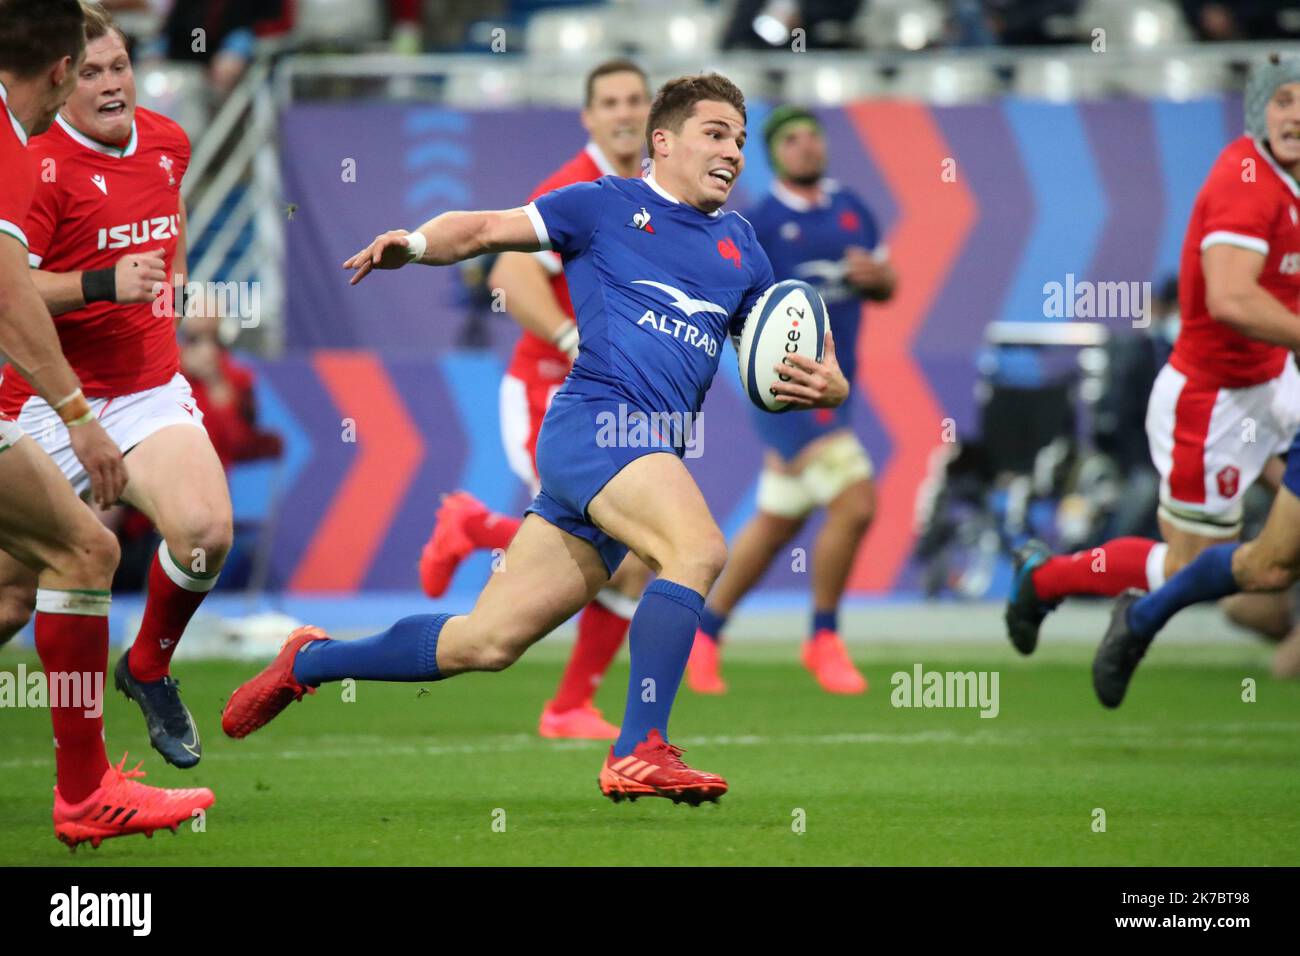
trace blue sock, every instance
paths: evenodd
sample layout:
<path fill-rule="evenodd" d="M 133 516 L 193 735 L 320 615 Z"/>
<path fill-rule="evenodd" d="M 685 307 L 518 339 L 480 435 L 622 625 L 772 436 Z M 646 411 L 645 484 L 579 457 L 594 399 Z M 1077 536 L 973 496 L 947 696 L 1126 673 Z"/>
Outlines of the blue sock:
<path fill-rule="evenodd" d="M 717 613 L 706 606 L 700 612 L 698 630 L 716 643 L 720 641 L 720 635 L 727 622 L 729 615 Z"/>
<path fill-rule="evenodd" d="M 814 613 L 810 638 L 820 631 L 827 630 L 838 633 L 838 609 L 834 609 L 830 611 L 815 611 Z"/>
<path fill-rule="evenodd" d="M 1234 541 L 1211 546 L 1200 553 L 1195 559 L 1174 575 L 1161 587 L 1135 602 L 1128 610 L 1127 621 L 1132 632 L 1150 641 L 1178 611 L 1191 605 L 1216 600 L 1241 591 L 1232 574 L 1232 555 L 1240 545 Z"/>
<path fill-rule="evenodd" d="M 627 756 L 654 728 L 667 741 L 669 714 L 688 660 L 704 602 L 703 596 L 694 590 L 661 578 L 651 582 L 643 595 L 631 623 L 629 637 L 631 668 L 626 706 L 620 734 L 612 749 L 616 757 Z"/>
<path fill-rule="evenodd" d="M 342 680 L 346 678 L 387 681 L 417 681 L 442 679 L 435 659 L 439 634 L 450 614 L 424 614 L 403 618 L 381 633 L 361 639 L 347 641 L 335 640 L 314 641 L 304 645 L 294 659 L 293 676 L 301 685 L 316 686 L 324 682 Z"/>

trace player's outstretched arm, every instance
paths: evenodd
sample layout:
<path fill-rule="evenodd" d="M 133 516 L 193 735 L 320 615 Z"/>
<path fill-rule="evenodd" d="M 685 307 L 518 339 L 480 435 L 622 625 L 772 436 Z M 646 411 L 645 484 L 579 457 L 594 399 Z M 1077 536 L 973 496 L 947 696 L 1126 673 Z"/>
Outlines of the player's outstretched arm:
<path fill-rule="evenodd" d="M 354 285 L 375 269 L 397 269 L 411 262 L 429 265 L 448 265 L 486 253 L 509 251 L 538 252 L 542 247 L 532 223 L 524 209 L 520 208 L 501 211 L 458 211 L 443 213 L 411 232 L 396 230 L 379 235 L 368 245 L 343 263 L 343 268 L 355 270 L 349 283 Z"/>
<path fill-rule="evenodd" d="M 1205 249 L 1202 254 L 1202 267 L 1206 285 L 1206 305 L 1212 317 L 1248 337 L 1273 344 L 1285 346 L 1293 351 L 1300 349 L 1300 318 L 1257 282 L 1266 260 L 1263 254 L 1253 250 L 1226 244 L 1216 244 Z"/>
<path fill-rule="evenodd" d="M 828 327 L 822 361 L 818 362 L 805 356 L 795 353 L 788 355 L 782 364 L 774 365 L 774 370 L 787 377 L 788 381 L 778 381 L 773 389 L 776 396 L 796 407 L 807 408 L 835 407 L 843 403 L 849 395 L 850 386 L 837 361 L 832 333 Z"/>

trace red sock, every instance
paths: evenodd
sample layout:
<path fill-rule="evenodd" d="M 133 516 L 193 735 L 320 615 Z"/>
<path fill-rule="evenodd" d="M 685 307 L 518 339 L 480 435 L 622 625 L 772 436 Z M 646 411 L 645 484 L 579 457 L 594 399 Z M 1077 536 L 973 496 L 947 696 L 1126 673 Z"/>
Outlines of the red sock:
<path fill-rule="evenodd" d="M 200 579 L 176 564 L 163 542 L 150 566 L 147 598 L 140 631 L 130 649 L 128 663 L 131 674 L 138 680 L 152 683 L 168 675 L 170 662 L 180 638 L 194 613 L 216 582 L 216 575 Z"/>
<path fill-rule="evenodd" d="M 35 619 L 35 644 L 47 677 L 47 690 L 54 733 L 58 791 L 64 801 L 75 804 L 84 800 L 99 787 L 108 765 L 103 738 L 103 704 L 109 640 L 108 615 L 109 593 L 38 589 Z"/>
<path fill-rule="evenodd" d="M 558 689 L 551 705 L 554 711 L 563 711 L 582 706 L 590 700 L 628 632 L 630 619 L 612 611 L 594 600 L 582 610 L 578 620 L 578 636 Z"/>
<path fill-rule="evenodd" d="M 1032 581 L 1039 598 L 1046 601 L 1058 600 L 1067 596 L 1086 594 L 1116 597 L 1128 588 L 1148 589 L 1147 558 L 1158 542 L 1138 537 L 1127 537 L 1112 540 L 1096 548 L 1079 551 L 1069 555 L 1054 556 L 1032 572 Z"/>
<path fill-rule="evenodd" d="M 522 523 L 522 519 L 494 512 L 489 512 L 484 515 L 476 515 L 467 519 L 465 525 L 466 532 L 477 548 L 484 549 L 506 549 Z"/>

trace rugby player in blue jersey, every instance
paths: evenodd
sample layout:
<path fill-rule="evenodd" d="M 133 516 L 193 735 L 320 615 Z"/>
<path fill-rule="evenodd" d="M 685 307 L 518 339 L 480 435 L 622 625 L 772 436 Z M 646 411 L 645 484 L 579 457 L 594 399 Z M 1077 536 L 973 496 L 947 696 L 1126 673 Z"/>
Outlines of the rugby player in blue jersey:
<path fill-rule="evenodd" d="M 581 342 L 578 359 L 544 419 L 537 450 L 541 489 L 503 559 L 468 615 L 431 614 L 404 618 L 382 633 L 356 641 L 336 641 L 314 626 L 296 630 L 267 669 L 234 692 L 223 714 L 223 727 L 230 736 L 245 737 L 321 683 L 345 678 L 428 682 L 470 671 L 499 671 L 592 599 L 630 548 L 657 573 L 636 610 L 630 629 L 631 674 L 622 728 L 599 775 L 600 790 L 613 800 L 651 794 L 692 803 L 715 799 L 728 789 L 722 777 L 688 768 L 668 738 L 669 713 L 687 661 L 706 595 L 726 560 L 726 542 L 681 458 L 700 437 L 698 415 L 728 335 L 737 336 L 749 311 L 774 281 L 768 259 L 745 218 L 721 210 L 744 166 L 745 108 L 742 92 L 721 75 L 683 76 L 664 85 L 652 105 L 646 134 L 652 167 L 644 178 L 607 177 L 549 192 L 524 207 L 505 211 L 444 213 L 412 232 L 388 231 L 344 263 L 356 284 L 374 269 L 395 269 L 412 262 L 444 266 L 488 252 L 554 250 L 561 255 L 574 302 Z M 829 336 L 822 363 L 793 356 L 777 395 L 801 407 L 836 407 L 850 391 Z"/>
<path fill-rule="evenodd" d="M 857 551 L 871 523 L 875 505 L 872 463 L 853 430 L 849 403 L 805 415 L 771 415 L 754 408 L 753 423 L 767 450 L 757 490 L 757 512 L 733 540 L 727 566 L 707 600 L 688 666 L 687 684 L 695 692 L 721 694 L 727 689 L 720 670 L 720 635 L 729 615 L 815 511 L 824 508 L 826 517 L 812 548 L 812 618 L 801 661 L 826 692 L 860 695 L 868 684 L 851 660 L 839 636 L 838 610 Z M 826 177 L 827 151 L 821 124 L 812 112 L 786 105 L 772 111 L 764 125 L 764 136 L 775 175 L 769 195 L 747 214 L 779 280 L 798 279 L 811 283 L 824 299 L 846 378 L 852 382 L 864 300 L 885 301 L 892 296 L 897 280 L 872 212 L 854 193 Z"/>

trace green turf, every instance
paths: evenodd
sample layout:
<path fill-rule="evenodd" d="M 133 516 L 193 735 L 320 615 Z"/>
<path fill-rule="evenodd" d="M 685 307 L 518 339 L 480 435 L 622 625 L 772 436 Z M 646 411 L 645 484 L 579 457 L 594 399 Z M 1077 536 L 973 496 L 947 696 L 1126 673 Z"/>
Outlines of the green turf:
<path fill-rule="evenodd" d="M 52 837 L 49 816 L 53 772 L 46 713 L 24 709 L 0 711 L 0 864 L 142 865 L 589 864 L 635 865 L 716 864 L 1060 864 L 1227 865 L 1300 863 L 1300 685 L 1269 680 L 1264 652 L 1153 654 L 1120 712 L 1104 712 L 1092 697 L 1083 650 L 1052 649 L 1027 662 L 998 647 L 862 650 L 873 691 L 864 698 L 834 698 L 820 692 L 793 660 L 794 646 L 737 646 L 728 664 L 729 696 L 706 699 L 683 692 L 674 719 L 674 740 L 688 747 L 688 762 L 726 775 L 733 790 L 717 805 L 695 809 L 655 799 L 612 805 L 597 794 L 596 774 L 604 752 L 599 744 L 543 741 L 532 735 L 540 703 L 552 690 L 564 648 L 542 648 L 502 675 L 473 675 L 430 686 L 360 684 L 351 704 L 329 685 L 246 742 L 222 738 L 217 719 L 224 695 L 254 669 L 245 663 L 183 662 L 175 668 L 204 735 L 205 760 L 188 774 L 167 767 L 149 750 L 138 711 L 114 694 L 107 707 L 110 751 L 144 757 L 153 784 L 211 786 L 218 795 L 204 832 L 117 840 L 72 855 Z M 890 706 L 890 675 L 919 661 L 929 667 L 999 671 L 1001 715 L 983 720 L 972 710 L 909 710 Z M 608 714 L 619 713 L 627 663 L 617 665 L 599 699 Z M 1258 702 L 1241 701 L 1242 678 L 1258 679 Z M 0 656 L 0 669 L 34 661 L 10 651 Z M 1106 833 L 1093 832 L 1094 807 L 1106 811 Z M 802 811 L 807 831 L 794 833 L 796 811 Z"/>

